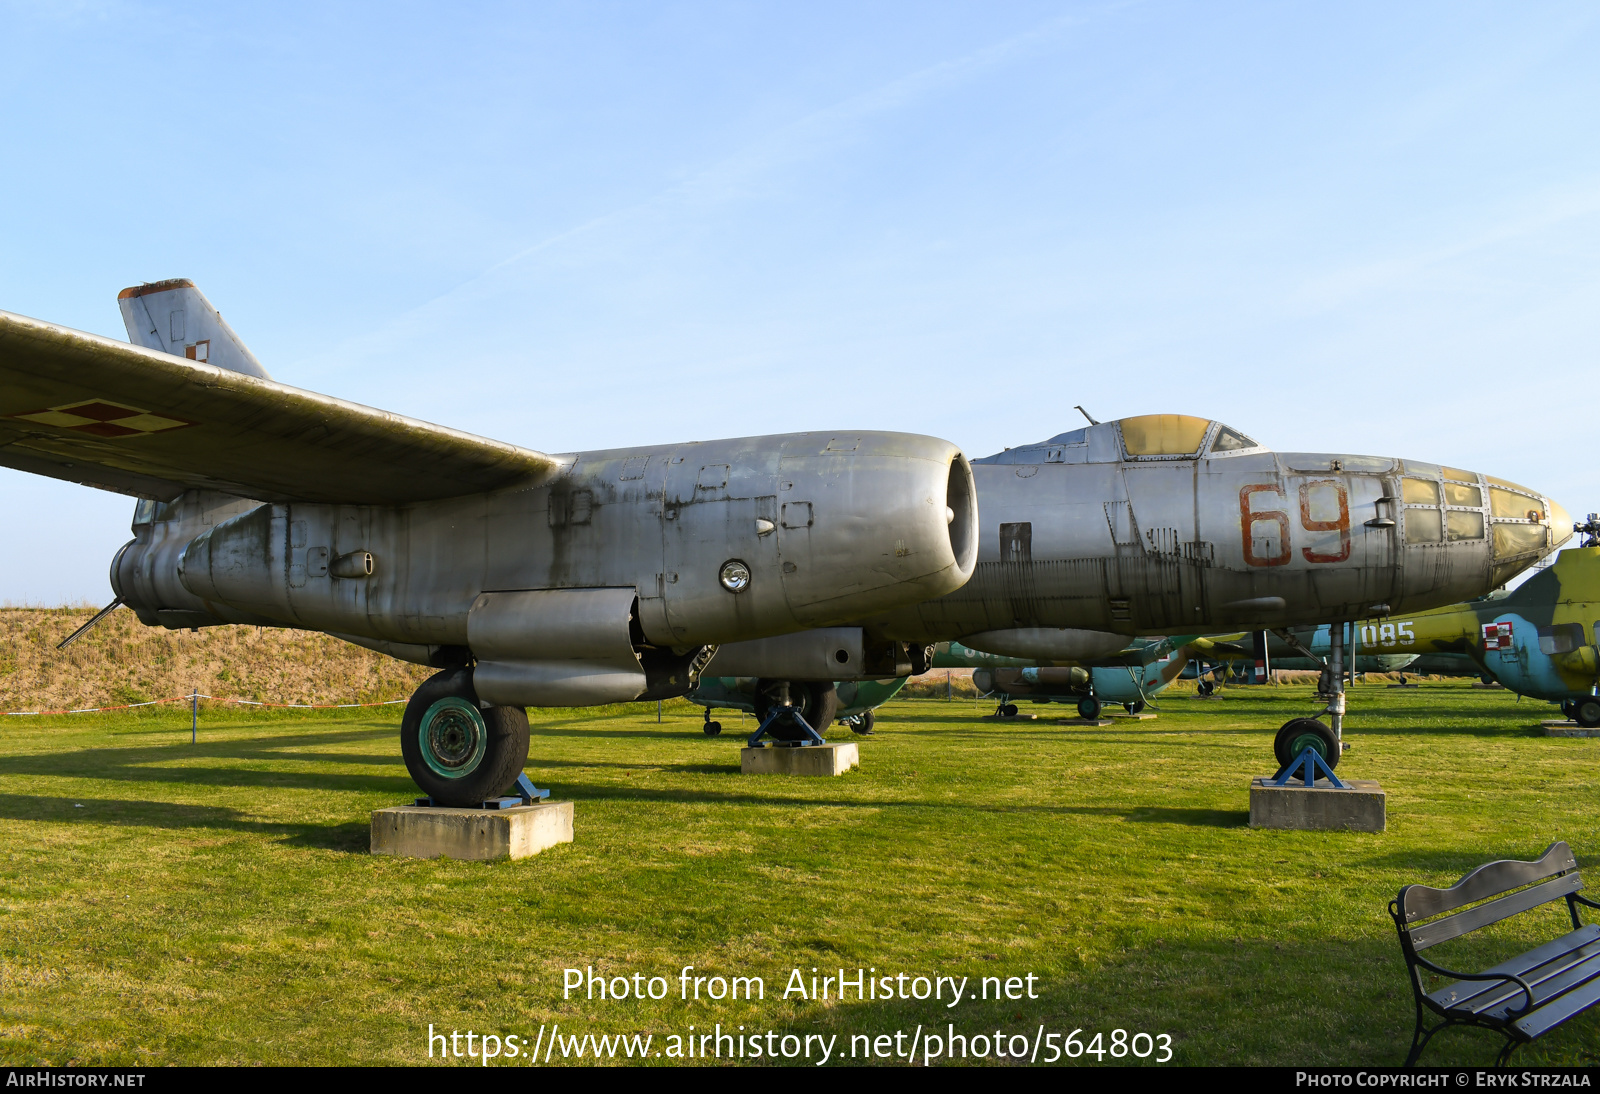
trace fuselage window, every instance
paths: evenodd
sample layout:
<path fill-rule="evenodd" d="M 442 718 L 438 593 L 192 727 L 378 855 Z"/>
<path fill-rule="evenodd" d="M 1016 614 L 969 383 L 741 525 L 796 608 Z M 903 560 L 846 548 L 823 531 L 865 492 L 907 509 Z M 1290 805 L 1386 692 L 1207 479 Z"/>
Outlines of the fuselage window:
<path fill-rule="evenodd" d="M 1547 655 L 1556 655 L 1570 652 L 1583 644 L 1584 638 L 1582 625 L 1575 623 L 1564 624 L 1544 625 L 1537 626 L 1540 652 Z"/>

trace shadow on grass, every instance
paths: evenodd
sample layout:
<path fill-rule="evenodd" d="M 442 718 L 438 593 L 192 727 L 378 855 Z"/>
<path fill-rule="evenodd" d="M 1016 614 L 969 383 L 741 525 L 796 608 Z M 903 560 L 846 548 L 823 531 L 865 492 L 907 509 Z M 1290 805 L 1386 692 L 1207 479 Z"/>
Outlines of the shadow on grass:
<path fill-rule="evenodd" d="M 288 845 L 364 854 L 369 850 L 370 826 L 359 822 L 338 822 L 326 824 L 276 822 L 252 819 L 229 807 L 191 805 L 149 801 L 0 794 L 0 819 L 127 826 L 174 830 L 205 829 L 232 831 L 270 837 Z"/>
<path fill-rule="evenodd" d="M 129 747 L 80 749 L 75 751 L 7 757 L 4 768 L 7 775 L 115 780 L 125 782 L 209 786 L 270 787 L 406 794 L 416 790 L 408 775 L 353 774 L 339 771 L 285 770 L 231 766 L 206 766 L 206 761 L 223 760 L 269 763 L 288 761 L 303 765 L 335 765 L 392 766 L 400 764 L 399 749 L 388 755 L 354 755 L 300 750 L 310 740 L 319 746 L 389 737 L 388 732 L 370 730 L 321 735 L 309 740 L 306 736 L 280 736 L 239 740 Z"/>
<path fill-rule="evenodd" d="M 556 781 L 554 788 L 555 796 L 585 802 L 618 801 L 671 804 L 697 804 L 793 808 L 832 808 L 869 810 L 874 812 L 923 810 L 1004 816 L 1008 815 L 1083 816 L 1119 817 L 1135 823 L 1159 823 L 1203 827 L 1239 827 L 1248 823 L 1248 812 L 1196 808 L 1141 806 L 1046 805 L 958 802 L 939 799 L 908 800 L 876 798 L 801 797 L 784 794 L 721 793 L 689 789 L 668 789 Z M 713 772 L 737 774 L 737 769 L 717 769 Z"/>

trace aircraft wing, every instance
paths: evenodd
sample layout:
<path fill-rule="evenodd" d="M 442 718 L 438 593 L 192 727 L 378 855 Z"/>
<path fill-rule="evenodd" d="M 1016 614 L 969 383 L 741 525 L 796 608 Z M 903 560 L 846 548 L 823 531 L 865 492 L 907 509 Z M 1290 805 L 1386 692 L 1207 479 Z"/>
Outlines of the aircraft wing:
<path fill-rule="evenodd" d="M 398 504 L 478 493 L 544 477 L 559 465 L 548 455 L 251 376 L 0 311 L 0 465 L 119 492 L 167 500 L 188 488 L 210 489 L 265 501 L 307 501 L 359 504 Z"/>

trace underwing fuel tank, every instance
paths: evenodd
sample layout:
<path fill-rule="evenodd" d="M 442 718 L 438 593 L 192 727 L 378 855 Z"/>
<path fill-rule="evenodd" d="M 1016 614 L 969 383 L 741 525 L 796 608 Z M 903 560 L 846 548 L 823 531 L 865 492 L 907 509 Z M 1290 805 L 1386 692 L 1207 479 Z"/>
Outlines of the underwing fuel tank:
<path fill-rule="evenodd" d="M 194 490 L 165 506 L 142 505 L 134 537 L 113 562 L 113 586 L 146 622 L 177 626 L 243 622 L 321 630 L 416 660 L 476 657 L 482 689 L 513 681 L 485 699 L 530 705 L 614 701 L 644 694 L 651 656 L 679 660 L 705 646 L 828 626 L 952 591 L 969 578 L 977 558 L 977 509 L 969 464 L 955 446 L 932 438 L 892 433 L 853 432 L 738 439 L 562 456 L 559 474 L 525 488 L 398 506 L 247 502 Z"/>
<path fill-rule="evenodd" d="M 1567 512 L 1540 492 L 1478 472 L 1416 460 L 1352 455 L 1273 452 L 1228 425 L 1186 415 L 1148 415 L 1093 425 L 972 462 L 981 510 L 979 563 L 974 578 L 959 591 L 872 622 L 885 633 L 905 640 L 934 641 L 1031 628 L 1078 628 L 1127 635 L 1230 630 L 1359 619 L 1424 609 L 1486 594 L 1558 547 L 1573 531 Z"/>

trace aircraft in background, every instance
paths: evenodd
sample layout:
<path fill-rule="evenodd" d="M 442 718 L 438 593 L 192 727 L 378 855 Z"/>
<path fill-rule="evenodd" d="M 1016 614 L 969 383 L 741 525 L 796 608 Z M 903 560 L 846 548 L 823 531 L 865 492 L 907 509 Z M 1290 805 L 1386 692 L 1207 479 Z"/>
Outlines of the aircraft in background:
<path fill-rule="evenodd" d="M 909 675 L 881 680 L 844 681 L 824 685 L 802 685 L 791 689 L 791 699 L 800 716 L 820 732 L 828 727 L 814 721 L 828 690 L 834 691 L 833 719 L 860 735 L 870 735 L 874 732 L 875 710 L 898 694 L 909 680 Z M 696 686 L 685 697 L 705 708 L 703 730 L 709 737 L 721 734 L 722 724 L 710 716 L 713 709 L 734 709 L 753 714 L 759 725 L 772 713 L 772 698 L 761 686 L 762 681 L 752 677 L 713 677 L 702 673 Z"/>
<path fill-rule="evenodd" d="M 837 670 L 863 640 L 888 638 L 916 648 L 952 640 L 984 653 L 1048 661 L 1084 662 L 1115 654 L 1134 636 L 1158 634 L 1221 633 L 1388 617 L 1484 595 L 1567 540 L 1573 524 L 1562 508 L 1536 491 L 1478 473 L 1421 461 L 1340 454 L 1276 453 L 1224 423 L 1170 413 L 1099 423 L 972 462 L 981 516 L 978 563 L 972 580 L 952 593 L 862 618 L 854 627 L 720 648 L 710 672 L 774 679 L 828 681 L 865 677 Z M 1321 732 L 1335 761 L 1344 703 L 1341 690 L 1329 702 L 1330 725 L 1304 718 L 1295 732 Z M 1343 669 L 1343 640 L 1329 651 Z"/>
<path fill-rule="evenodd" d="M 854 429 L 550 455 L 276 383 L 191 281 L 174 280 L 128 288 L 117 298 L 133 345 L 0 311 L 0 465 L 137 496 L 131 540 L 112 561 L 113 605 L 127 604 L 145 625 L 182 628 L 238 623 L 316 630 L 441 671 L 416 690 L 402 718 L 401 751 L 416 783 L 439 804 L 475 805 L 518 781 L 529 750 L 526 706 L 577 706 L 683 695 L 717 645 L 858 620 L 951 592 L 969 579 L 976 557 L 976 506 L 970 466 L 955 445 L 934 438 Z M 880 639 L 857 647 L 855 667 L 890 677 L 911 652 Z M 462 363 L 441 361 L 441 384 Z M 787 704 L 787 684 L 778 683 L 773 701 Z"/>
<path fill-rule="evenodd" d="M 1579 529 L 1590 533 L 1585 546 L 1560 551 L 1553 563 L 1505 595 L 1459 604 L 1394 620 L 1396 644 L 1428 658 L 1447 657 L 1471 664 L 1475 674 L 1485 674 L 1520 695 L 1559 702 L 1567 716 L 1585 727 L 1600 727 L 1600 545 L 1593 545 L 1600 523 L 1593 519 Z"/>
<path fill-rule="evenodd" d="M 1113 655 L 1075 663 L 1002 656 L 971 649 L 956 641 L 937 646 L 932 667 L 973 667 L 973 684 L 982 695 L 995 697 L 999 705 L 997 715 L 1014 716 L 1019 712 L 1013 700 L 1022 698 L 1035 703 L 1074 703 L 1081 718 L 1097 719 L 1106 703 L 1119 703 L 1130 713 L 1140 713 L 1153 697 L 1181 676 L 1195 653 L 1211 644 L 1205 639 L 1191 636 L 1178 638 L 1158 637 L 1134 639 Z"/>

